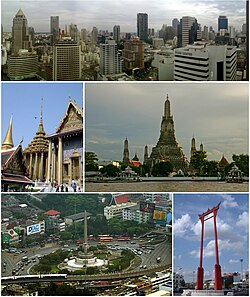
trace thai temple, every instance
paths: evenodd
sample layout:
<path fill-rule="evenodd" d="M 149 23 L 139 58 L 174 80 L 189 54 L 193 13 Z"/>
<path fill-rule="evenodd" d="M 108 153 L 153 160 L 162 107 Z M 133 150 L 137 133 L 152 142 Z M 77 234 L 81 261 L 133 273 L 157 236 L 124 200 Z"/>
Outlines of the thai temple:
<path fill-rule="evenodd" d="M 4 187 L 4 191 L 8 191 L 8 187 L 6 183 L 6 174 L 12 173 L 22 176 L 23 181 L 23 185 L 31 185 L 38 182 L 48 185 L 56 184 L 61 185 L 71 185 L 73 182 L 77 187 L 81 189 L 83 185 L 83 111 L 77 104 L 70 99 L 64 115 L 59 124 L 54 134 L 47 135 L 44 129 L 43 120 L 43 114 L 41 110 L 39 125 L 36 134 L 26 148 L 22 151 L 21 143 L 17 148 L 14 148 L 12 137 L 12 118 L 2 146 L 2 187 Z M 14 155 L 19 157 L 18 164 L 11 164 L 19 168 L 9 170 L 10 164 L 10 156 L 13 160 Z M 4 179 L 3 178 L 3 174 L 5 174 Z"/>
<path fill-rule="evenodd" d="M 5 137 L 1 147 L 1 192 L 14 191 L 23 191 L 27 185 L 33 185 L 33 181 L 29 177 L 28 170 L 24 158 L 22 147 L 22 143 L 15 147 L 14 148 L 14 144 L 12 134 L 12 117 L 11 117 L 8 129 Z"/>

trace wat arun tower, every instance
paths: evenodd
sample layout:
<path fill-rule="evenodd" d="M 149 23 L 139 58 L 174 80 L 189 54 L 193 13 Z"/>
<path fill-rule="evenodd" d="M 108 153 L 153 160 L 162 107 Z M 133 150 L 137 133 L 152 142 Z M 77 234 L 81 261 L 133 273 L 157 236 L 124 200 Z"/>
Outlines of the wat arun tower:
<path fill-rule="evenodd" d="M 164 114 L 162 118 L 161 125 L 160 136 L 156 146 L 152 148 L 151 154 L 149 158 L 144 158 L 144 163 L 150 166 L 151 168 L 157 163 L 169 161 L 173 165 L 175 173 L 181 170 L 185 173 L 187 171 L 188 165 L 187 159 L 184 154 L 182 149 L 179 145 L 176 139 L 175 133 L 173 116 L 171 115 L 170 102 L 167 94 L 167 98 L 164 105 Z"/>

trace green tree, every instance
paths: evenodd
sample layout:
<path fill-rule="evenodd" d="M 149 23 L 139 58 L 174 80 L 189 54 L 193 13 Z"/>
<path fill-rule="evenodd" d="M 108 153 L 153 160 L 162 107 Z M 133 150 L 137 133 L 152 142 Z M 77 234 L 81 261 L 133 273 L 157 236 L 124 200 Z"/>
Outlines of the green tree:
<path fill-rule="evenodd" d="M 88 171 L 97 171 L 98 169 L 98 165 L 97 163 L 98 159 L 97 155 L 93 152 L 85 152 L 85 170 Z"/>
<path fill-rule="evenodd" d="M 204 151 L 196 151 L 191 158 L 190 163 L 191 166 L 196 170 L 197 170 L 199 175 L 202 175 L 203 173 L 203 169 L 207 161 L 206 159 L 207 155 L 208 154 Z"/>
<path fill-rule="evenodd" d="M 155 176 L 167 176 L 173 171 L 173 167 L 172 163 L 171 163 L 168 161 L 164 162 L 161 162 L 154 165 L 152 171 L 152 175 Z"/>
<path fill-rule="evenodd" d="M 101 168 L 100 171 L 103 174 L 105 174 L 110 177 L 114 177 L 118 176 L 118 175 L 120 171 L 120 169 L 116 166 L 115 166 L 112 164 L 108 164 L 108 165 Z"/>
<path fill-rule="evenodd" d="M 249 156 L 248 154 L 244 154 L 236 155 L 234 154 L 232 157 L 233 160 L 235 165 L 242 171 L 245 176 L 249 176 Z"/>
<path fill-rule="evenodd" d="M 217 163 L 217 161 L 206 161 L 204 164 L 203 171 L 205 175 L 210 176 L 217 176 L 219 171 L 218 161 Z"/>

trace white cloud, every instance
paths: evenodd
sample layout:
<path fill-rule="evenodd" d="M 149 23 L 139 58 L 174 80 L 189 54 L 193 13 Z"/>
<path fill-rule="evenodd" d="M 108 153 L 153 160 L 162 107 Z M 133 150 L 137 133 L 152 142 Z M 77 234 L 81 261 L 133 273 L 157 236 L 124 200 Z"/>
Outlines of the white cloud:
<path fill-rule="evenodd" d="M 182 217 L 176 220 L 174 224 L 174 232 L 175 236 L 180 236 L 180 237 L 184 236 L 187 232 L 188 231 L 191 229 L 193 224 L 191 218 L 189 214 L 184 214 L 186 215 L 182 215 Z"/>
<path fill-rule="evenodd" d="M 241 253 L 239 252 L 243 251 L 243 241 L 238 241 L 222 240 L 218 240 L 218 244 L 219 254 L 222 255 L 223 255 L 223 251 L 235 251 Z M 203 249 L 203 257 L 206 258 L 215 257 L 215 241 L 211 239 Z M 192 250 L 189 254 L 195 258 L 199 258 L 200 256 L 200 251 L 198 250 Z"/>
<path fill-rule="evenodd" d="M 236 223 L 236 224 L 238 227 L 242 227 L 245 228 L 245 231 L 248 232 L 249 222 L 249 216 L 248 212 L 243 212 L 243 213 L 239 215 L 238 220 Z"/>
<path fill-rule="evenodd" d="M 238 207 L 238 203 L 236 202 L 234 197 L 228 194 L 222 194 L 221 197 L 225 200 L 222 202 L 222 206 L 225 208 L 231 208 Z"/>
<path fill-rule="evenodd" d="M 230 259 L 229 262 L 231 264 L 239 263 L 241 261 L 238 260 Z"/>

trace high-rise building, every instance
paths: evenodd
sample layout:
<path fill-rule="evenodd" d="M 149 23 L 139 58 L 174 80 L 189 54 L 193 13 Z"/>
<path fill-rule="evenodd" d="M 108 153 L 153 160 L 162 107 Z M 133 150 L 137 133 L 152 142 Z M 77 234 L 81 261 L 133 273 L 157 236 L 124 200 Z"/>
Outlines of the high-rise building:
<path fill-rule="evenodd" d="M 179 23 L 180 23 L 178 19 L 176 18 L 175 17 L 172 21 L 172 28 L 173 26 L 175 36 L 177 36 L 178 28 Z"/>
<path fill-rule="evenodd" d="M 81 28 L 81 40 L 84 42 L 88 41 L 87 40 L 87 31 L 84 27 L 82 30 Z"/>
<path fill-rule="evenodd" d="M 186 173 L 188 164 L 186 158 L 182 149 L 179 145 L 176 139 L 175 133 L 173 116 L 171 115 L 170 102 L 168 95 L 164 105 L 164 112 L 161 123 L 160 137 L 155 147 L 153 147 L 150 157 L 146 161 L 145 159 L 145 164 L 149 165 L 151 169 L 155 164 L 168 161 L 173 165 L 176 172 L 180 170 Z"/>
<path fill-rule="evenodd" d="M 197 20 L 193 17 L 185 16 L 180 20 L 180 24 L 178 26 L 178 47 L 183 47 L 189 44 L 195 43 L 193 42 L 201 39 L 201 32 L 199 24 L 198 25 Z"/>
<path fill-rule="evenodd" d="M 121 73 L 122 69 L 122 65 L 120 55 L 117 49 L 117 45 L 114 40 L 111 39 L 106 41 L 106 43 L 100 44 L 100 73 L 103 75 L 112 75 Z"/>
<path fill-rule="evenodd" d="M 124 68 L 126 70 L 131 70 L 135 68 L 140 68 L 140 69 L 144 68 L 144 45 L 143 41 L 135 39 L 131 39 L 133 40 L 126 41 L 124 44 L 123 54 Z"/>
<path fill-rule="evenodd" d="M 59 39 L 59 16 L 51 16 L 50 19 L 50 26 L 51 40 L 51 44 L 55 44 Z"/>
<path fill-rule="evenodd" d="M 119 25 L 115 25 L 113 28 L 113 38 L 118 45 L 120 41 L 120 27 Z"/>
<path fill-rule="evenodd" d="M 224 29 L 228 30 L 228 18 L 225 16 L 219 16 L 218 21 L 218 31 L 219 33 L 221 29 Z"/>
<path fill-rule="evenodd" d="M 70 24 L 69 29 L 69 35 L 73 41 L 78 42 L 78 29 L 76 24 Z"/>
<path fill-rule="evenodd" d="M 95 44 L 95 46 L 98 42 L 98 29 L 95 27 L 93 27 L 91 34 L 91 40 L 92 44 Z"/>
<path fill-rule="evenodd" d="M 175 49 L 174 68 L 174 80 L 179 81 L 185 80 L 200 81 L 215 81 L 236 80 L 237 62 L 237 58 L 236 47 L 232 46 L 222 45 L 209 45 L 205 43 L 195 43 L 197 44 L 187 46 L 183 48 Z"/>
<path fill-rule="evenodd" d="M 53 79 L 54 81 L 61 80 L 79 80 L 81 76 L 80 53 L 80 45 L 79 45 L 75 42 L 71 40 L 71 38 L 64 37 L 62 40 L 55 44 L 54 48 L 53 57 Z"/>
<path fill-rule="evenodd" d="M 146 42 L 148 39 L 148 14 L 144 13 L 138 13 L 137 16 L 137 34 L 140 39 Z"/>
<path fill-rule="evenodd" d="M 28 52 L 28 50 L 19 50 L 18 55 L 11 55 L 9 56 L 7 61 L 8 69 L 8 77 L 12 80 L 20 80 L 27 79 L 35 77 L 38 71 L 38 55 L 34 52 Z"/>
<path fill-rule="evenodd" d="M 12 52 L 17 53 L 21 49 L 28 49 L 30 46 L 28 31 L 28 23 L 26 18 L 24 14 L 20 8 L 13 19 L 12 34 L 13 44 L 12 48 Z"/>

